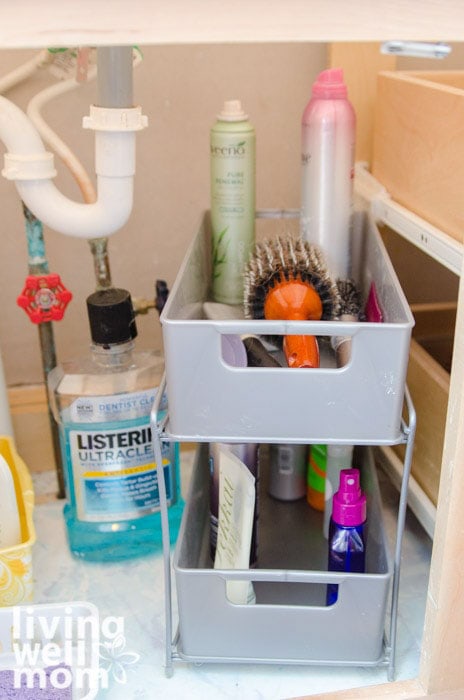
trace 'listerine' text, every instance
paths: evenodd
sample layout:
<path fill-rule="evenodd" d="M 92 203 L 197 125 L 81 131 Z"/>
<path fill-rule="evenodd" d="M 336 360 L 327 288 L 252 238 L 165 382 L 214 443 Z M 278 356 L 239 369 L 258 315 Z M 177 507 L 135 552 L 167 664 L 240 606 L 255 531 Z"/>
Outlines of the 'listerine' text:
<path fill-rule="evenodd" d="M 151 442 L 151 427 L 145 427 L 145 428 L 130 430 L 126 432 L 96 433 L 77 433 L 77 445 L 79 450 L 95 450 L 121 448 L 142 445 Z"/>

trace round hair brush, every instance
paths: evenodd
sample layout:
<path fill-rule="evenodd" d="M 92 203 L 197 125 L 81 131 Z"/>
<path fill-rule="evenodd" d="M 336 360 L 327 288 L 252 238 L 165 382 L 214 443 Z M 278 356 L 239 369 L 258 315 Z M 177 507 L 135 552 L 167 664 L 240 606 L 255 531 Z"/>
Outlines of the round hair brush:
<path fill-rule="evenodd" d="M 294 238 L 289 235 L 257 243 L 245 270 L 244 312 L 247 318 L 274 320 L 310 320 L 331 319 L 339 313 L 339 295 L 337 287 L 328 274 L 326 263 L 319 249 L 301 238 Z M 305 336 L 288 335 L 284 337 L 283 348 L 289 367 L 319 367 L 319 352 L 317 340 L 314 336 Z"/>
<path fill-rule="evenodd" d="M 336 282 L 340 297 L 340 305 L 337 319 L 341 321 L 356 322 L 365 320 L 364 314 L 361 308 L 361 298 L 360 293 L 353 279 L 338 279 Z M 340 367 L 346 365 L 350 359 L 351 351 L 351 337 L 335 336 L 332 339 L 332 346 L 336 353 L 337 357 L 337 365 Z"/>

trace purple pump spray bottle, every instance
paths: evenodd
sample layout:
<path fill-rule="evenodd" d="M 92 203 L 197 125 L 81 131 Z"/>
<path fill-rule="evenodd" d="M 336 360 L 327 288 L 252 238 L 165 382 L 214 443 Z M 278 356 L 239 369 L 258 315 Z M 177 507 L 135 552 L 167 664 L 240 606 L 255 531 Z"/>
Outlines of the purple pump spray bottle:
<path fill-rule="evenodd" d="M 366 512 L 366 497 L 360 487 L 360 474 L 358 469 L 345 469 L 340 471 L 340 486 L 333 498 L 332 516 L 329 524 L 328 555 L 328 570 L 363 573 L 365 569 L 365 553 L 366 549 L 365 536 Z M 338 584 L 329 584 L 327 588 L 327 597 L 326 604 L 331 605 L 336 602 L 338 595 Z"/>

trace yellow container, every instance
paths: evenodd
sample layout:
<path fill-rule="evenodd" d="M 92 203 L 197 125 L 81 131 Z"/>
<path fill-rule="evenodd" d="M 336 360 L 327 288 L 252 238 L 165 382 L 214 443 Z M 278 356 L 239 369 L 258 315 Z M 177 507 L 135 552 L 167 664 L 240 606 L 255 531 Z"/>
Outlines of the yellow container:
<path fill-rule="evenodd" d="M 17 453 L 12 438 L 0 436 L 0 452 L 10 467 L 12 472 L 18 504 L 21 528 L 21 541 L 19 545 L 0 550 L 0 607 L 8 606 L 31 601 L 33 593 L 32 562 L 32 546 L 35 541 L 35 530 L 33 522 L 34 495 L 31 477 L 26 466 Z"/>

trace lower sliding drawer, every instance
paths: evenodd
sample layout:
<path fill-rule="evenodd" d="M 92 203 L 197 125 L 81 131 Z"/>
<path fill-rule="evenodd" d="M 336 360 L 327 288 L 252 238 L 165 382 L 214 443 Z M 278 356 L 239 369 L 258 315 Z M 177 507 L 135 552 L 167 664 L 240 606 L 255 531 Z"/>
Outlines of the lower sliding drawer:
<path fill-rule="evenodd" d="M 367 573 L 357 574 L 327 572 L 327 543 L 322 534 L 323 514 L 312 510 L 304 499 L 292 502 L 277 501 L 267 495 L 267 449 L 261 447 L 259 491 L 258 562 L 256 569 L 236 571 L 219 571 L 212 568 L 209 543 L 209 482 L 208 447 L 203 444 L 199 450 L 174 558 L 179 618 L 178 654 L 186 660 L 219 662 L 223 661 L 363 665 L 376 665 L 384 659 L 383 641 L 387 600 L 392 573 L 392 563 L 387 549 L 378 484 L 370 448 L 356 448 L 353 464 L 361 469 L 362 484 L 368 499 Z M 226 581 L 233 578 L 252 581 L 256 596 L 256 605 L 235 605 L 226 596 Z M 338 584 L 338 601 L 330 607 L 325 604 L 328 583 Z"/>

